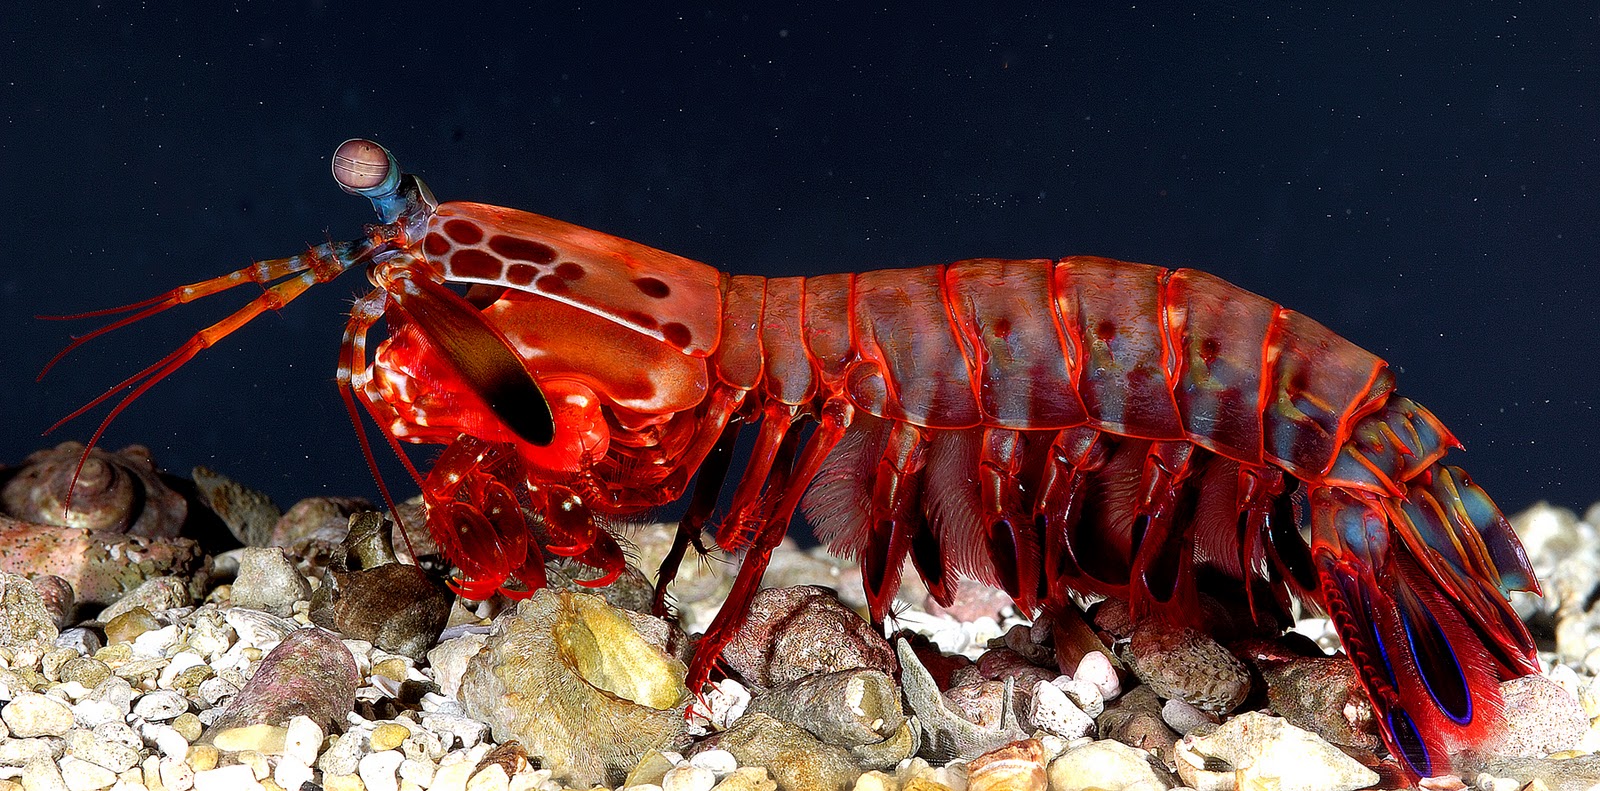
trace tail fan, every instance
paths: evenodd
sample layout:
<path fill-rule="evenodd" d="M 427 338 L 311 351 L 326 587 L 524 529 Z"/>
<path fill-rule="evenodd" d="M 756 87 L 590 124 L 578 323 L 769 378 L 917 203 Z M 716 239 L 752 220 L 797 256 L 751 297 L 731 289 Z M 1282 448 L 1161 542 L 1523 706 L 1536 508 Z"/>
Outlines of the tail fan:
<path fill-rule="evenodd" d="M 1504 541 L 1504 517 L 1455 470 L 1436 464 L 1421 473 L 1401 498 L 1327 486 L 1317 487 L 1311 495 L 1312 551 L 1321 599 L 1362 678 L 1388 748 L 1419 778 L 1448 772 L 1453 754 L 1488 749 L 1503 730 L 1499 682 L 1538 670 L 1531 638 L 1504 600 L 1500 586 L 1530 584 L 1532 576 L 1518 547 Z"/>

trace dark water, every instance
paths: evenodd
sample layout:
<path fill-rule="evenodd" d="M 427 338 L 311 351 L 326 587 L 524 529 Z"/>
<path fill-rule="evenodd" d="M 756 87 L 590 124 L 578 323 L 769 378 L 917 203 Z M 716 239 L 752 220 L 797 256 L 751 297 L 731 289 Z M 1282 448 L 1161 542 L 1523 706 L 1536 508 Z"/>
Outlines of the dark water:
<path fill-rule="evenodd" d="M 1600 250 L 1600 22 L 1590 4 L 1476 5 L 1447 12 L 1316 10 L 1276 3 L 1235 3 L 1184 14 L 1102 2 L 1014 16 L 858 8 L 588 5 L 503 16 L 468 3 L 383 7 L 290 3 L 229 4 L 186 14 L 121 4 L 71 10 L 48 4 L 0 17 L 0 185 L 6 208 L 6 263 L 0 269 L 0 461 L 14 461 L 43 442 L 37 432 L 247 298 L 222 296 L 91 344 L 40 385 L 32 376 L 71 333 L 94 325 L 35 322 L 30 316 L 111 306 L 333 238 L 354 238 L 371 213 L 328 178 L 328 156 L 341 139 L 366 135 L 386 144 L 443 199 L 471 199 L 527 209 L 600 228 L 739 272 L 780 275 L 941 262 L 975 256 L 1031 257 L 1086 253 L 1206 269 L 1315 317 L 1403 369 L 1401 390 L 1435 410 L 1470 447 L 1458 460 L 1509 510 L 1542 498 L 1579 507 L 1599 498 L 1595 259 Z M 207 464 L 268 490 L 283 506 L 311 494 L 375 494 L 332 382 L 344 307 L 366 284 L 354 274 L 237 333 L 149 393 L 113 426 L 104 444 L 146 443 L 169 469 Z M 94 419 L 61 430 L 58 438 L 87 438 Z"/>

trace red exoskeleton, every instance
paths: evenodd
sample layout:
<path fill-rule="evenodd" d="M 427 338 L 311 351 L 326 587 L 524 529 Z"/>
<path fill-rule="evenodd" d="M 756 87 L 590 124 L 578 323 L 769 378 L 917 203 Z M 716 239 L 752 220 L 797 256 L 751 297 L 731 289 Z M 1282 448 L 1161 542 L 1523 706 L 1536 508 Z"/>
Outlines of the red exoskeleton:
<path fill-rule="evenodd" d="M 344 190 L 370 199 L 383 221 L 360 238 L 261 263 L 124 307 L 80 315 L 130 314 L 73 341 L 62 354 L 103 333 L 234 286 L 260 283 L 266 293 L 66 418 L 70 419 L 126 390 L 89 443 L 136 397 L 224 335 L 352 268 L 364 267 L 375 289 L 355 302 L 345 333 L 337 381 L 359 429 L 358 403 L 389 441 L 446 446 L 426 476 L 406 462 L 427 501 L 427 529 L 462 573 L 453 585 L 467 598 L 523 594 L 542 585 L 547 555 L 576 557 L 612 581 L 625 563 L 610 524 L 693 493 L 660 587 L 713 514 L 741 427 L 754 427 L 754 450 L 715 534 L 722 549 L 746 552 L 730 598 L 698 646 L 689 681 L 698 689 L 745 617 L 770 555 L 799 507 L 834 550 L 861 560 L 872 619 L 885 618 L 908 557 L 936 599 L 949 603 L 958 574 L 1000 585 L 1024 611 L 1070 606 L 1071 590 L 1127 599 L 1136 615 L 1201 627 L 1200 593 L 1241 602 L 1259 623 L 1281 625 L 1295 596 L 1329 612 L 1370 697 L 1387 745 L 1415 775 L 1442 774 L 1453 750 L 1480 745 L 1499 735 L 1499 681 L 1538 671 L 1531 638 L 1504 598 L 1510 590 L 1539 590 L 1515 534 L 1486 494 L 1441 459 L 1457 442 L 1430 412 L 1396 393 L 1387 364 L 1307 317 L 1206 274 L 1081 256 L 1054 260 L 975 260 L 909 269 L 784 278 L 732 275 L 672 254 L 535 214 L 468 202 L 439 203 L 378 144 L 352 139 L 335 152 L 333 173 Z M 382 318 L 389 332 L 367 362 L 367 332 Z"/>

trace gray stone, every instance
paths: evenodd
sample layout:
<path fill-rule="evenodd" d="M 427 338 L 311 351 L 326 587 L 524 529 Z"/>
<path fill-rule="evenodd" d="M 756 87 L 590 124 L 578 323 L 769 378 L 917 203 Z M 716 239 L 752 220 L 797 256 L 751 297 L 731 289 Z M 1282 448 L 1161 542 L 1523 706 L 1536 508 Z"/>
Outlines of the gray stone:
<path fill-rule="evenodd" d="M 280 616 L 291 615 L 295 601 L 309 599 L 312 591 L 310 585 L 280 549 L 271 547 L 248 547 L 240 553 L 240 567 L 232 589 L 233 602 L 236 606 L 268 612 Z"/>

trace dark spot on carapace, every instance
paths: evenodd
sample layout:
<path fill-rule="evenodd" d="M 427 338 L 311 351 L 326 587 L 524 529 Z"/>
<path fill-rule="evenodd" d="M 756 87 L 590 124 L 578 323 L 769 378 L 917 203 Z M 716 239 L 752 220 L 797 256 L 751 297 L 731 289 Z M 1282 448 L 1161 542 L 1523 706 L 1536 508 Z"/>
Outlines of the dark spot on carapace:
<path fill-rule="evenodd" d="M 655 317 L 640 311 L 629 311 L 622 314 L 622 316 L 625 320 L 643 328 L 652 330 L 658 328 L 659 322 Z"/>
<path fill-rule="evenodd" d="M 1002 318 L 995 321 L 993 327 L 993 331 L 996 337 L 1001 338 L 1008 338 L 1012 329 L 1012 324 L 1010 319 Z"/>
<path fill-rule="evenodd" d="M 1303 393 L 1310 389 L 1311 382 L 1307 371 L 1302 367 L 1294 371 L 1287 382 L 1286 391 L 1291 396 Z"/>
<path fill-rule="evenodd" d="M 1220 353 L 1220 343 L 1214 338 L 1208 337 L 1201 340 L 1200 347 L 1200 354 L 1201 358 L 1208 367 L 1213 364 Z"/>
<path fill-rule="evenodd" d="M 1095 336 L 1100 339 L 1107 340 L 1114 338 L 1117 332 L 1116 324 L 1110 320 L 1101 320 L 1095 327 Z"/>
<path fill-rule="evenodd" d="M 692 333 L 684 324 L 672 322 L 662 326 L 661 331 L 665 340 L 670 344 L 680 349 L 687 348 L 692 341 Z"/>
<path fill-rule="evenodd" d="M 564 294 L 568 292 L 568 285 L 567 281 L 553 275 L 546 275 L 539 278 L 536 283 L 536 288 L 543 293 L 556 294 Z"/>
<path fill-rule="evenodd" d="M 660 279 L 652 277 L 641 277 L 633 280 L 634 285 L 645 295 L 657 299 L 665 298 L 670 295 L 671 291 L 670 287 Z"/>
<path fill-rule="evenodd" d="M 442 256 L 450 250 L 452 245 L 442 234 L 436 233 L 429 233 L 424 240 L 423 248 L 425 253 L 430 256 L 437 257 Z"/>
<path fill-rule="evenodd" d="M 525 263 L 515 263 L 509 265 L 506 270 L 506 281 L 515 286 L 528 286 L 538 275 L 541 268 Z"/>
<path fill-rule="evenodd" d="M 556 266 L 555 271 L 556 276 L 568 281 L 581 279 L 585 274 L 585 270 L 581 265 L 571 262 L 564 262 Z"/>
<path fill-rule="evenodd" d="M 459 279 L 498 280 L 502 273 L 502 262 L 496 257 L 477 249 L 462 249 L 454 253 L 450 258 L 451 275 Z"/>
<path fill-rule="evenodd" d="M 544 264 L 552 263 L 557 257 L 556 251 L 548 245 L 535 241 L 507 235 L 497 235 L 490 238 L 489 245 L 491 250 L 509 259 Z"/>
<path fill-rule="evenodd" d="M 444 223 L 444 231 L 452 239 L 461 244 L 476 244 L 482 240 L 483 236 L 482 230 L 473 223 L 463 220 L 450 220 Z"/>

